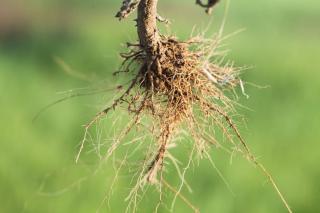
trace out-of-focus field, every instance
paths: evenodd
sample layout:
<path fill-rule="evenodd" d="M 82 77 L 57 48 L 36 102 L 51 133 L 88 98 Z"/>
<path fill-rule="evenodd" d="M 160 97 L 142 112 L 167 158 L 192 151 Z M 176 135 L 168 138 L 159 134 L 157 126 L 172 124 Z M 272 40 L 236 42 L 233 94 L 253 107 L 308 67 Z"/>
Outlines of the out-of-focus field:
<path fill-rule="evenodd" d="M 74 212 L 81 213 L 96 212 L 100 207 L 100 212 L 124 212 L 126 204 L 124 199 L 128 191 L 128 178 L 121 178 L 117 184 L 109 208 L 100 204 L 111 184 L 114 171 L 111 164 L 104 165 L 94 174 L 97 162 L 93 154 L 76 166 L 74 160 L 83 132 L 82 126 L 114 96 L 110 93 L 73 98 L 48 110 L 33 124 L 32 118 L 45 105 L 62 97 L 62 92 L 97 84 L 102 81 L 105 88 L 116 86 L 119 80 L 111 75 L 120 63 L 119 52 L 124 49 L 120 44 L 137 39 L 132 18 L 120 22 L 113 17 L 120 5 L 120 1 L 111 0 L 79 1 L 41 1 L 33 0 L 27 2 L 4 0 L 0 4 L 0 212 L 40 212 Z M 271 172 L 278 183 L 294 212 L 309 213 L 320 212 L 319 202 L 320 192 L 320 111 L 320 3 L 316 1 L 296 1 L 282 0 L 258 1 L 245 0 L 231 2 L 225 30 L 225 35 L 244 28 L 243 32 L 225 41 L 228 49 L 232 50 L 228 56 L 238 64 L 253 67 L 243 74 L 244 80 L 261 85 L 271 85 L 264 90 L 247 85 L 248 99 L 241 97 L 239 102 L 252 110 L 240 110 L 246 119 L 247 127 L 241 130 L 254 153 Z M 268 181 L 253 165 L 237 156 L 230 165 L 229 157 L 219 152 L 212 152 L 213 159 L 230 185 L 235 195 L 230 192 L 215 170 L 205 161 L 187 174 L 194 193 L 185 195 L 203 212 L 217 212 L 221 213 L 242 212 L 254 213 L 287 212 Z M 187 38 L 193 26 L 204 30 L 210 22 L 208 35 L 218 29 L 224 12 L 224 0 L 216 9 L 213 17 L 206 16 L 201 8 L 194 6 L 194 0 L 160 0 L 160 14 L 172 20 L 171 32 L 181 38 Z M 152 212 L 158 198 L 152 190 L 140 205 L 138 212 Z M 174 212 L 192 212 L 179 199 Z M 69 75 L 57 62 L 57 56 L 74 71 Z M 158 212 L 169 212 L 164 207 Z M 170 180 L 178 179 L 169 175 Z"/>

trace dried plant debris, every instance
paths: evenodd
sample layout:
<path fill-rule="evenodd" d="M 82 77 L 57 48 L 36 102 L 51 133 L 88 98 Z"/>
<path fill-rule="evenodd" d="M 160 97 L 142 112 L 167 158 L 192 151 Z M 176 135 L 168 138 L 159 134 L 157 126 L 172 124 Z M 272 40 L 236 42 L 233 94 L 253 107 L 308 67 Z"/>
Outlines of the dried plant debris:
<path fill-rule="evenodd" d="M 120 107 L 125 107 L 131 119 L 126 126 L 116 137 L 108 148 L 104 159 L 108 159 L 125 143 L 124 138 L 132 132 L 138 129 L 147 139 L 133 139 L 135 146 L 143 147 L 143 143 L 146 143 L 142 162 L 137 173 L 133 177 L 135 184 L 128 197 L 128 212 L 137 210 L 137 203 L 140 198 L 139 193 L 145 192 L 145 187 L 149 185 L 155 185 L 162 195 L 162 187 L 169 190 L 182 200 L 196 212 L 198 211 L 181 193 L 182 186 L 188 186 L 185 177 L 185 173 L 194 157 L 207 158 L 214 164 L 208 151 L 214 146 L 231 154 L 239 153 L 258 166 L 269 179 L 289 211 L 291 211 L 270 175 L 251 153 L 232 117 L 236 112 L 235 107 L 236 103 L 232 95 L 237 87 L 243 89 L 243 85 L 239 76 L 241 69 L 233 66 L 232 62 L 224 62 L 224 52 L 219 49 L 223 38 L 218 34 L 211 39 L 207 39 L 202 36 L 195 36 L 186 41 L 179 41 L 176 37 L 162 35 L 158 30 L 156 25 L 157 19 L 157 0 L 124 0 L 121 8 L 116 16 L 120 19 L 127 17 L 133 10 L 138 9 L 137 27 L 139 39 L 139 43 L 127 43 L 128 51 L 121 54 L 123 61 L 119 71 L 113 74 L 120 75 L 133 76 L 129 84 L 122 93 L 116 98 L 111 106 L 101 111 L 86 126 L 86 132 L 77 157 L 77 162 L 86 140 L 89 128 L 102 118 Z M 169 148 L 179 146 L 183 142 L 177 142 L 180 137 L 192 138 L 192 149 L 187 166 L 181 172 L 177 159 L 170 153 Z M 181 184 L 177 190 L 165 179 L 164 170 L 169 161 L 175 167 L 181 180 Z M 218 1 L 210 0 L 205 4 L 198 0 L 197 4 L 206 8 L 208 13 Z M 216 138 L 216 130 L 227 139 L 227 143 Z M 131 156 L 125 155 L 126 162 L 133 162 L 127 158 Z"/>
<path fill-rule="evenodd" d="M 220 1 L 218 0 L 208 0 L 206 4 L 201 1 L 203 0 L 196 0 L 196 4 L 200 5 L 202 7 L 206 8 L 206 12 L 209 14 L 212 12 L 212 8 Z"/>
<path fill-rule="evenodd" d="M 137 7 L 140 1 L 141 0 L 123 0 L 122 7 L 121 7 L 119 12 L 117 13 L 115 17 L 119 18 L 119 20 L 123 19 L 129 16 Z"/>

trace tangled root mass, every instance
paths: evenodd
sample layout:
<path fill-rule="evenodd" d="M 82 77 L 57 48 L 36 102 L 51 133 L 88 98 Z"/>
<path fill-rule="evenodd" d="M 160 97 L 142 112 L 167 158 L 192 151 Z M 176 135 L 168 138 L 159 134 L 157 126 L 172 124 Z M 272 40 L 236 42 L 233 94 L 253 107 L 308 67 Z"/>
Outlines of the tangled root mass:
<path fill-rule="evenodd" d="M 118 106 L 126 104 L 128 112 L 132 115 L 132 124 L 124 131 L 124 135 L 128 134 L 134 126 L 138 126 L 142 117 L 149 117 L 153 127 L 144 129 L 153 135 L 158 148 L 144 170 L 145 175 L 143 181 L 154 183 L 162 183 L 157 179 L 158 174 L 162 169 L 167 150 L 173 138 L 178 135 L 184 123 L 194 140 L 200 154 L 203 153 L 204 143 L 211 144 L 218 146 L 217 142 L 214 137 L 205 131 L 205 123 L 201 122 L 205 119 L 213 119 L 215 124 L 223 131 L 235 146 L 229 126 L 234 132 L 239 133 L 228 114 L 229 112 L 233 112 L 233 101 L 225 95 L 225 90 L 232 90 L 239 84 L 240 80 L 238 77 L 239 70 L 231 66 L 210 63 L 213 57 L 216 57 L 216 50 L 218 47 L 218 39 L 212 40 L 206 40 L 199 37 L 193 38 L 185 42 L 180 42 L 176 38 L 161 36 L 158 52 L 154 57 L 150 58 L 139 44 L 127 44 L 131 51 L 121 54 L 123 61 L 120 71 L 113 73 L 116 75 L 122 73 L 133 73 L 134 77 L 127 89 L 119 98 L 115 100 L 113 105 L 100 113 L 95 118 L 87 127 L 88 128 L 102 116 Z M 111 155 L 118 143 L 107 152 Z M 240 135 L 237 136 L 241 139 Z"/>
<path fill-rule="evenodd" d="M 146 10 L 148 4 L 156 4 L 157 0 L 124 0 L 123 7 L 117 15 L 119 19 L 127 17 L 139 4 L 140 8 L 139 13 L 151 16 L 147 18 L 140 15 L 140 25 L 138 16 L 138 31 L 142 25 L 143 37 L 139 32 L 140 42 L 136 44 L 128 43 L 129 51 L 121 54 L 123 60 L 120 70 L 114 73 L 116 75 L 124 73 L 126 76 L 133 75 L 132 79 L 124 92 L 115 100 L 111 106 L 98 113 L 91 122 L 86 125 L 86 132 L 76 159 L 77 162 L 86 140 L 88 129 L 102 117 L 118 107 L 125 106 L 132 119 L 126 127 L 107 149 L 106 158 L 110 157 L 121 144 L 123 138 L 131 132 L 136 127 L 143 127 L 142 132 L 151 134 L 153 144 L 151 154 L 148 150 L 139 172 L 132 178 L 136 179 L 136 184 L 131 191 L 127 199 L 129 202 L 127 211 L 131 208 L 135 212 L 138 198 L 138 192 L 144 190 L 144 186 L 148 183 L 155 184 L 161 192 L 161 186 L 165 186 L 188 205 L 196 212 L 199 211 L 180 193 L 182 186 L 186 183 L 174 157 L 170 153 L 168 149 L 177 143 L 175 139 L 187 131 L 187 137 L 193 139 L 194 147 L 199 157 L 204 157 L 211 160 L 208 150 L 212 145 L 232 154 L 236 151 L 240 153 L 260 168 L 270 181 L 288 210 L 291 211 L 284 198 L 270 175 L 264 167 L 256 161 L 239 132 L 237 127 L 233 121 L 232 115 L 236 113 L 234 106 L 236 102 L 231 97 L 238 85 L 243 91 L 243 85 L 239 76 L 241 69 L 235 68 L 231 62 L 223 63 L 224 53 L 218 49 L 222 39 L 219 35 L 212 39 L 205 39 L 201 36 L 192 38 L 187 41 L 179 41 L 173 37 L 167 37 L 159 34 L 154 26 L 153 30 L 148 29 L 148 25 L 155 25 L 155 22 L 150 22 L 151 18 L 156 18 L 156 7 L 149 7 L 150 11 Z M 167 157 L 173 162 L 181 179 L 181 185 L 177 190 L 168 183 L 164 178 L 163 172 Z M 216 138 L 215 129 L 219 129 L 229 142 L 227 145 L 219 142 Z M 209 0 L 207 5 L 197 0 L 197 4 L 209 10 L 218 2 Z M 147 40 L 151 40 L 153 50 L 149 51 L 145 44 Z M 154 40 L 149 37 L 154 30 L 157 35 Z M 144 125 L 142 120 L 147 118 L 149 121 L 148 126 Z M 192 151 L 190 159 L 194 156 Z"/>

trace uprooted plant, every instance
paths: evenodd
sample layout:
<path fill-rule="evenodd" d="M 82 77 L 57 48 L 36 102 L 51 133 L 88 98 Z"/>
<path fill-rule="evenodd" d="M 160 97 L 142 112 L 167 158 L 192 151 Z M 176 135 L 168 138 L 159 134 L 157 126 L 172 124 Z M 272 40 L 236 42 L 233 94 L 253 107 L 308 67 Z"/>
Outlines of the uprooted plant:
<path fill-rule="evenodd" d="M 146 117 L 150 118 L 152 126 L 144 129 L 152 135 L 154 142 L 154 149 L 144 162 L 137 179 L 137 183 L 129 195 L 129 204 L 134 208 L 134 203 L 137 198 L 138 191 L 148 184 L 152 184 L 165 187 L 172 191 L 194 209 L 198 211 L 180 193 L 179 189 L 175 189 L 164 179 L 163 171 L 167 158 L 174 159 L 168 149 L 174 144 L 175 138 L 179 136 L 183 127 L 192 138 L 198 154 L 202 157 L 210 158 L 207 149 L 212 145 L 231 153 L 239 152 L 260 168 L 269 179 L 289 211 L 292 212 L 270 175 L 251 153 L 232 118 L 235 111 L 234 107 L 235 101 L 227 95 L 228 91 L 233 92 L 237 86 L 244 87 L 239 77 L 240 69 L 233 67 L 233 63 L 224 63 L 216 59 L 222 54 L 217 50 L 223 38 L 219 35 L 212 39 L 206 39 L 201 36 L 193 37 L 186 41 L 180 41 L 174 37 L 161 35 L 157 27 L 157 21 L 165 21 L 157 14 L 157 6 L 158 0 L 124 0 L 121 8 L 116 17 L 120 19 L 124 19 L 137 9 L 137 27 L 139 43 L 128 43 L 128 52 L 121 54 L 123 60 L 121 68 L 116 74 L 133 72 L 134 76 L 126 90 L 115 100 L 111 106 L 98 113 L 86 127 L 86 131 L 101 118 L 120 105 L 127 107 L 128 113 L 132 116 L 132 120 L 124 130 L 120 139 L 115 140 L 107 152 L 107 157 L 111 156 L 121 143 L 121 139 L 137 126 L 143 126 L 141 120 Z M 225 147 L 216 139 L 214 133 L 210 132 L 207 128 L 219 128 L 229 141 L 231 146 Z M 212 8 L 218 1 L 210 0 L 205 4 L 200 0 L 195 2 L 202 7 L 206 8 L 206 12 L 210 13 Z M 86 138 L 85 134 L 77 159 L 78 160 Z"/>

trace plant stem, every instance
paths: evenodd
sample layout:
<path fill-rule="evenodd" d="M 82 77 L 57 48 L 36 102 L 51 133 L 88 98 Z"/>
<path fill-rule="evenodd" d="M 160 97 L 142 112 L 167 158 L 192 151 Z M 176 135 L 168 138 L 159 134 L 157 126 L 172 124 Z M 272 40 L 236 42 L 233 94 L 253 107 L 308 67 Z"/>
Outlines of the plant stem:
<path fill-rule="evenodd" d="M 159 49 L 160 44 L 160 40 L 158 31 L 157 26 L 157 6 L 158 0 L 141 0 L 138 6 L 138 13 L 137 24 L 138 34 L 140 42 L 140 44 L 144 49 L 149 57 L 152 58 L 157 55 L 157 53 Z"/>

